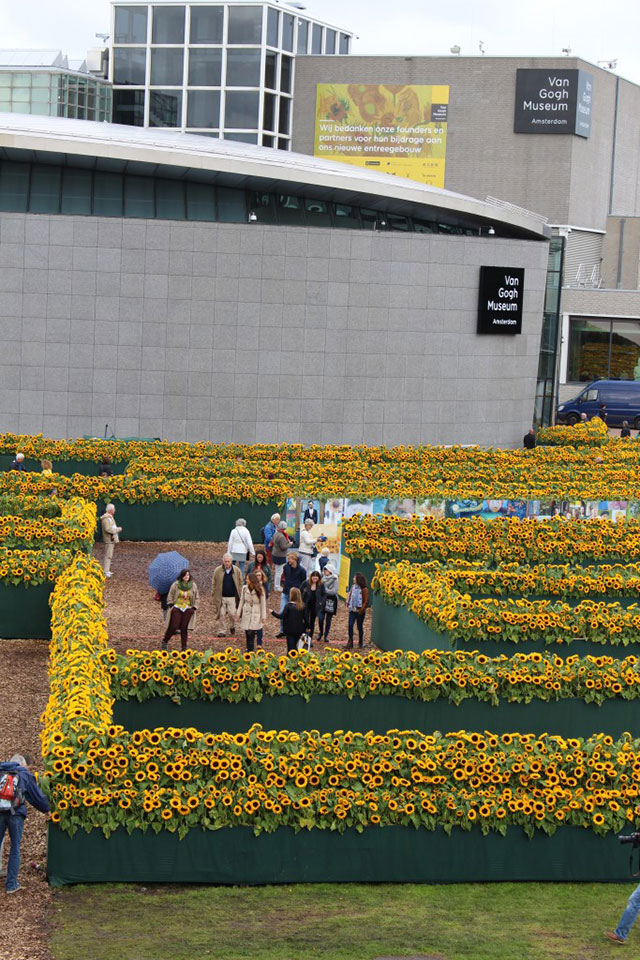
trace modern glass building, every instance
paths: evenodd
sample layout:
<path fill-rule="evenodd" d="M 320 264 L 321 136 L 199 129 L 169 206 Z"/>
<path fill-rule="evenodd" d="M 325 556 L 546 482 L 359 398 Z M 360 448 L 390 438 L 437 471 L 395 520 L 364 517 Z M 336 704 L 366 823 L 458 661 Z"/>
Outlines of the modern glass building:
<path fill-rule="evenodd" d="M 107 81 L 88 72 L 83 62 L 77 70 L 71 67 L 67 58 L 59 50 L 0 50 L 0 112 L 5 112 L 106 122 L 111 121 L 111 87 Z"/>
<path fill-rule="evenodd" d="M 352 33 L 303 15 L 302 3 L 285 6 L 239 2 L 213 4 L 199 1 L 185 4 L 137 2 L 113 5 L 111 41 L 110 76 L 114 86 L 114 122 L 142 127 L 163 127 L 286 150 L 290 149 L 293 86 L 296 55 L 347 55 L 351 52 Z"/>

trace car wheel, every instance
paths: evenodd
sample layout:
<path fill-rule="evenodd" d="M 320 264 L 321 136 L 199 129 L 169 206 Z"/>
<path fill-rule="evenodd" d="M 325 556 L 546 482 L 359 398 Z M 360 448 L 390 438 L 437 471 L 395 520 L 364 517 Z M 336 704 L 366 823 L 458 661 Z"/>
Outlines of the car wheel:
<path fill-rule="evenodd" d="M 634 419 L 634 429 L 639 430 L 640 430 L 640 416 L 639 416 Z"/>
<path fill-rule="evenodd" d="M 578 422 L 579 418 L 577 414 L 569 414 L 566 419 L 567 425 L 572 426 L 573 426 Z"/>

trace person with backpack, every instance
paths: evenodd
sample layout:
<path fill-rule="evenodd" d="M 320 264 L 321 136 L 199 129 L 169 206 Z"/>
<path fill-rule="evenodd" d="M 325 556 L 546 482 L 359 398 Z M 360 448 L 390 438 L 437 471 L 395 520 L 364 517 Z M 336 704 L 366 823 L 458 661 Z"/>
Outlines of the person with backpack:
<path fill-rule="evenodd" d="M 288 656 L 297 651 L 298 642 L 307 629 L 307 614 L 300 590 L 296 587 L 292 587 L 289 594 L 288 601 L 281 612 L 272 611 L 272 615 L 282 621 L 282 633 L 286 638 Z"/>
<path fill-rule="evenodd" d="M 320 639 L 324 642 L 328 642 L 333 616 L 337 613 L 338 599 L 338 575 L 335 568 L 331 562 L 327 562 L 322 569 L 322 582 L 325 592 L 325 601 L 323 613 L 319 620 Z"/>
<path fill-rule="evenodd" d="M 29 771 L 27 760 L 21 754 L 14 754 L 8 762 L 0 763 L 0 847 L 8 830 L 10 845 L 6 883 L 6 893 L 12 894 L 21 889 L 18 879 L 20 864 L 20 846 L 27 812 L 26 801 L 43 813 L 49 814 L 50 808 L 47 799 L 38 786 L 34 775 Z"/>
<path fill-rule="evenodd" d="M 273 565 L 273 559 L 272 554 L 274 537 L 281 519 L 280 513 L 276 513 L 271 516 L 269 521 L 262 530 L 262 542 L 264 546 L 269 567 Z"/>

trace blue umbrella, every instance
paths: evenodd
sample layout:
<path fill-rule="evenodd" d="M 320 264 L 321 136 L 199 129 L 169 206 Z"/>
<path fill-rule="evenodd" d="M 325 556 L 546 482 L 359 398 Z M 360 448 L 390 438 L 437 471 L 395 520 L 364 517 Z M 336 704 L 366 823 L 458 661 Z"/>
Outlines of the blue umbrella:
<path fill-rule="evenodd" d="M 148 579 L 149 585 L 161 594 L 167 593 L 180 572 L 189 566 L 189 561 L 176 551 L 170 551 L 159 553 L 149 565 L 148 570 Z"/>

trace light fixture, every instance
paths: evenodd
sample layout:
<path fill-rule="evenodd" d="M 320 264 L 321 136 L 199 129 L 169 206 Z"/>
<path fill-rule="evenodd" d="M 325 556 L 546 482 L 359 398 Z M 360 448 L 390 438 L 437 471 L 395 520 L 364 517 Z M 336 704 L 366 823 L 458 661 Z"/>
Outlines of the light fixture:
<path fill-rule="evenodd" d="M 487 232 L 489 236 L 494 236 L 495 234 L 495 230 L 493 226 L 489 226 Z"/>
<path fill-rule="evenodd" d="M 450 53 L 454 55 L 458 55 L 459 56 L 461 52 L 461 48 L 459 45 L 455 45 L 450 48 Z"/>
<path fill-rule="evenodd" d="M 249 213 L 248 218 L 248 222 L 251 223 L 257 222 L 258 218 L 257 213 L 256 215 L 255 211 L 251 210 Z"/>

